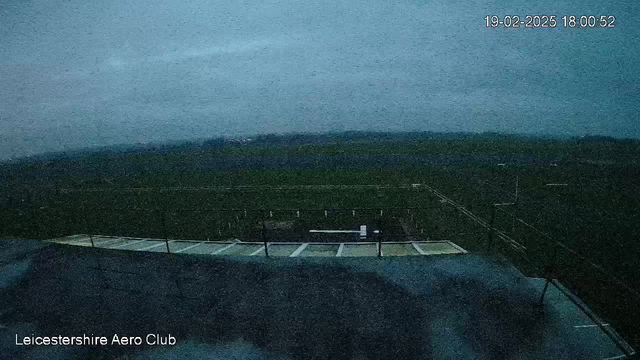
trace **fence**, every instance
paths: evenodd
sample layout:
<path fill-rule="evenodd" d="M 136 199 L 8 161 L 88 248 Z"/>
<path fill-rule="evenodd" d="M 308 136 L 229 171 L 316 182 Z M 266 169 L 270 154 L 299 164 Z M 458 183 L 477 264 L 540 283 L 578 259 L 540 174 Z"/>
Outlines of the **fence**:
<path fill-rule="evenodd" d="M 511 211 L 503 204 L 492 204 L 487 246 L 487 253 L 499 253 L 505 256 L 528 276 L 545 277 L 546 284 L 540 296 L 540 302 L 544 302 L 544 296 L 550 282 L 558 281 L 567 287 L 605 321 L 594 319 L 597 324 L 610 323 L 632 344 L 636 347 L 640 344 L 640 332 L 636 324 L 640 324 L 640 314 L 637 309 L 640 299 L 640 293 L 634 288 L 632 283 L 612 274 L 611 271 L 595 263 L 583 254 L 515 215 L 517 204 L 510 204 Z M 633 349 L 627 347 L 609 326 L 601 326 L 602 330 L 610 336 L 630 357 L 635 355 Z"/>
<path fill-rule="evenodd" d="M 90 234 L 126 237 L 164 239 L 167 244 L 171 240 L 227 241 L 236 240 L 247 242 L 281 243 L 289 242 L 302 243 L 394 242 L 424 240 L 447 240 L 455 238 L 457 234 L 442 227 L 434 226 L 434 214 L 441 212 L 437 207 L 367 208 L 352 207 L 348 208 L 277 208 L 267 209 L 245 208 L 173 208 L 97 207 L 81 207 L 68 211 L 52 208 L 36 209 L 30 219 L 36 221 L 44 232 L 39 234 L 41 238 L 52 238 L 76 234 Z M 361 229 L 363 225 L 367 228 L 363 234 Z M 476 234 L 479 241 L 483 234 Z"/>
<path fill-rule="evenodd" d="M 640 344 L 640 335 L 637 328 L 640 318 L 636 308 L 640 301 L 640 295 L 629 279 L 613 275 L 611 270 L 599 265 L 568 245 L 569 234 L 551 235 L 519 217 L 521 204 L 480 207 L 476 201 L 473 209 L 468 209 L 431 187 L 424 185 L 429 192 L 421 195 L 432 195 L 434 200 L 422 207 L 302 208 L 189 208 L 149 207 L 90 207 L 86 206 L 66 207 L 60 204 L 27 209 L 18 207 L 12 214 L 4 210 L 4 226 L 20 225 L 42 239 L 80 233 L 168 239 L 174 238 L 198 240 L 220 240 L 233 238 L 248 241 L 279 242 L 283 241 L 302 242 L 346 242 L 359 240 L 358 233 L 320 235 L 309 233 L 309 229 L 355 229 L 353 224 L 366 225 L 368 229 L 379 229 L 381 233 L 370 238 L 376 241 L 397 241 L 419 239 L 450 240 L 473 252 L 499 253 L 505 256 L 527 276 L 545 277 L 549 281 L 558 280 L 570 289 L 608 322 L 612 324 L 636 347 Z M 22 221 L 14 221 L 19 211 Z"/>
<path fill-rule="evenodd" d="M 483 228 L 486 232 L 486 249 L 465 245 L 467 250 L 497 254 L 505 257 L 527 276 L 545 278 L 549 281 L 558 281 L 567 287 L 591 308 L 619 331 L 636 348 L 640 347 L 640 312 L 636 309 L 640 301 L 640 280 L 637 276 L 637 257 L 640 253 L 635 243 L 637 227 L 606 210 L 581 204 L 579 190 L 565 190 L 557 196 L 549 195 L 542 199 L 532 197 L 527 193 L 518 192 L 518 172 L 514 173 L 513 181 L 506 181 L 505 173 L 482 180 L 474 174 L 454 171 L 450 177 L 451 181 L 438 184 L 438 190 L 430 188 L 431 191 L 474 223 L 469 225 L 470 229 Z M 453 200 L 440 193 L 443 188 Z M 602 329 L 609 334 L 612 330 L 608 327 Z M 627 348 L 629 356 L 634 350 Z M 617 342 L 616 335 L 612 334 L 612 338 Z M 512 191 L 514 184 L 516 191 Z"/>

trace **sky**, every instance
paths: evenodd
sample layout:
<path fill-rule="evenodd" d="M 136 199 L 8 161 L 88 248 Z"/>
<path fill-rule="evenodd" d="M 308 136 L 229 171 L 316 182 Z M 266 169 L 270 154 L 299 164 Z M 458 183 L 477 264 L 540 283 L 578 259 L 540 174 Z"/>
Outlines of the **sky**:
<path fill-rule="evenodd" d="M 0 3 L 0 159 L 95 146 L 142 143 L 248 134 L 356 130 L 393 131 L 487 131 L 568 136 L 595 135 L 640 138 L 640 65 L 640 1 L 464 0 L 408 1 L 354 0 L 256 1 L 186 0 L 89 1 L 85 0 L 5 0 Z M 558 26 L 553 29 L 530 29 L 486 28 L 486 15 L 557 15 Z M 562 27 L 562 15 L 614 15 L 616 28 L 570 29 Z"/>

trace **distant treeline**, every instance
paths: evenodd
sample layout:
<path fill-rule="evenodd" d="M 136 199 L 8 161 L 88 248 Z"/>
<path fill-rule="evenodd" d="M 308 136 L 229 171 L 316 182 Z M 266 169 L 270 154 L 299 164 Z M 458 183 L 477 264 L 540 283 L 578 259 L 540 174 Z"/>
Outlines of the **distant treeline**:
<path fill-rule="evenodd" d="M 248 146 L 253 145 L 266 146 L 293 145 L 341 143 L 370 141 L 399 141 L 424 138 L 459 138 L 485 136 L 499 136 L 503 137 L 514 136 L 495 133 L 484 133 L 452 132 L 448 133 L 430 132 L 383 132 L 361 131 L 347 131 L 343 132 L 265 134 L 199 139 L 153 143 L 123 144 L 78 149 L 61 152 L 54 152 L 41 154 L 9 161 L 4 163 L 26 163 L 52 160 L 69 159 L 83 157 L 89 155 L 101 156 L 128 153 L 163 152 L 182 149 L 199 148 L 207 148 L 212 149 L 241 144 Z"/>
<path fill-rule="evenodd" d="M 471 136 L 474 134 L 468 133 L 445 133 L 423 132 L 380 132 L 358 131 L 347 131 L 345 132 L 323 133 L 314 134 L 310 133 L 265 134 L 253 136 L 226 138 L 218 138 L 206 140 L 202 144 L 208 147 L 222 147 L 231 144 L 236 144 L 240 143 L 248 145 L 296 145 L 341 143 L 358 142 L 364 141 L 368 142 L 383 141 L 399 141 L 412 139 L 436 137 L 458 137 Z M 197 145 L 197 142 L 188 142 L 179 146 L 186 147 Z"/>
<path fill-rule="evenodd" d="M 514 134 L 507 134 L 492 132 L 475 133 L 465 132 L 452 132 L 446 133 L 425 131 L 399 132 L 346 131 L 345 132 L 268 134 L 200 139 L 159 143 L 127 144 L 87 148 L 63 152 L 49 153 L 8 161 L 0 162 L 0 168 L 7 166 L 16 166 L 92 158 L 116 158 L 124 154 L 147 154 L 151 153 L 160 154 L 188 150 L 210 150 L 240 147 L 244 148 L 313 145 L 329 145 L 334 144 L 341 145 L 363 143 L 379 143 L 390 142 L 401 143 L 405 142 L 452 141 L 475 143 L 487 142 L 492 144 L 501 143 L 534 142 L 538 141 L 562 143 L 569 146 L 585 144 L 594 149 L 587 149 L 586 153 L 591 153 L 604 146 L 608 148 L 615 147 L 625 148 L 624 154 L 631 150 L 640 149 L 640 139 L 623 139 L 606 136 L 594 135 L 575 137 L 561 137 L 538 135 Z"/>

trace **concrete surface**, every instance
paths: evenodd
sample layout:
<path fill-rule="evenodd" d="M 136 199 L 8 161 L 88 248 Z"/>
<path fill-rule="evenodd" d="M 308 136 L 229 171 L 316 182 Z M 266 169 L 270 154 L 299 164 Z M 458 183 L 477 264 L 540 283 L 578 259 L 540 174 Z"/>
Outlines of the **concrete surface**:
<path fill-rule="evenodd" d="M 319 244 L 294 242 L 286 243 L 269 243 L 269 256 L 294 256 L 332 256 L 346 257 L 357 256 L 378 256 L 377 243 L 373 242 L 343 243 L 330 244 L 324 243 Z M 265 256 L 264 243 L 237 242 L 217 242 L 182 240 L 168 240 L 169 252 L 176 253 L 190 253 L 229 256 Z M 120 237 L 110 237 L 98 235 L 73 235 L 67 237 L 49 240 L 54 242 L 68 245 L 138 251 L 167 252 L 167 247 L 164 240 Z M 435 241 L 382 242 L 382 256 L 408 256 L 454 254 L 463 254 L 467 252 L 449 240 Z"/>
<path fill-rule="evenodd" d="M 472 255 L 456 256 L 352 257 L 292 257 L 268 258 L 253 256 L 236 257 L 127 251 L 31 241 L 6 240 L 0 243 L 0 354 L 7 359 L 65 358 L 92 359 L 332 359 L 597 359 L 618 354 L 597 327 L 575 328 L 591 323 L 562 300 L 562 294 L 551 291 L 543 307 L 537 306 L 541 283 L 524 277 L 510 265 L 494 259 Z M 143 336 L 150 333 L 171 334 L 179 342 L 174 346 L 17 347 L 14 336 L 75 335 L 87 334 Z"/>

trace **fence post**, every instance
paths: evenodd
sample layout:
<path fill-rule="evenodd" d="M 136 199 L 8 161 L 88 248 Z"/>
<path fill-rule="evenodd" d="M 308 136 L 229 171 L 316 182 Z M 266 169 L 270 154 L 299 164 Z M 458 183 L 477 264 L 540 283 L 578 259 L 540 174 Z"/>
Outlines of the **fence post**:
<path fill-rule="evenodd" d="M 262 227 L 262 236 L 264 244 L 265 254 L 266 257 L 269 257 L 268 252 L 268 244 L 266 235 L 266 231 L 265 218 L 264 210 L 261 210 L 260 213 L 261 213 Z"/>
<path fill-rule="evenodd" d="M 89 227 L 87 219 L 87 210 L 83 207 L 81 208 L 83 216 L 82 217 L 84 226 L 82 230 L 84 230 L 81 232 L 87 232 L 90 238 L 91 247 L 94 248 L 95 246 L 92 234 L 91 235 L 91 231 L 89 231 Z"/>
<path fill-rule="evenodd" d="M 487 249 L 486 251 L 488 255 L 490 252 L 494 234 L 494 227 L 495 215 L 496 209 L 494 204 L 492 204 L 490 210 L 491 213 L 488 234 Z"/>
<path fill-rule="evenodd" d="M 382 256 L 382 235 L 381 228 L 382 220 L 381 216 L 382 214 L 382 210 L 380 210 L 380 216 L 378 217 L 377 224 L 377 229 L 375 229 L 379 232 L 377 233 L 378 243 L 378 255 L 377 253 L 378 258 L 381 258 Z"/>
<path fill-rule="evenodd" d="M 163 208 L 161 211 L 162 223 L 163 230 L 163 234 L 167 251 L 167 253 L 170 253 L 170 248 L 168 242 L 168 238 L 166 220 L 166 209 Z"/>
<path fill-rule="evenodd" d="M 553 253 L 551 262 L 545 267 L 545 279 L 546 277 L 545 285 L 542 292 L 538 305 L 542 306 L 546 292 L 553 276 L 555 269 L 557 255 L 558 247 L 557 242 L 554 246 L 554 251 Z"/>
<path fill-rule="evenodd" d="M 544 287 L 542 291 L 541 296 L 539 300 L 538 305 L 541 306 L 543 305 L 544 298 L 550 282 L 549 278 L 547 276 Z"/>

